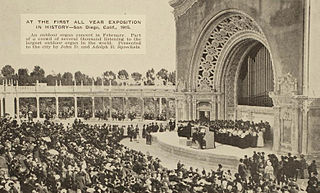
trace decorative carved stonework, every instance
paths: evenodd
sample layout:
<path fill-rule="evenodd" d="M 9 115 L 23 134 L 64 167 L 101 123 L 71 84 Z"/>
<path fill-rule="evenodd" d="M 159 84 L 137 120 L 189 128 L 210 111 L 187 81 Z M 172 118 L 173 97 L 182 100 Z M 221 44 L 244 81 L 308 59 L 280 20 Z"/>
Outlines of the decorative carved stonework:
<path fill-rule="evenodd" d="M 275 88 L 274 92 L 270 92 L 269 95 L 273 100 L 274 107 L 275 106 L 282 106 L 283 104 L 287 104 L 294 105 L 295 103 L 296 102 L 292 100 L 297 93 L 297 80 L 289 73 L 279 78 Z"/>
<path fill-rule="evenodd" d="M 315 99 L 306 99 L 308 100 L 304 100 L 303 103 L 303 109 L 302 107 L 303 112 L 307 113 L 308 112 L 309 112 L 311 106 Z"/>
<path fill-rule="evenodd" d="M 187 103 L 191 103 L 192 101 L 192 96 L 191 95 L 187 95 L 186 100 Z"/>
<path fill-rule="evenodd" d="M 297 80 L 289 73 L 287 73 L 287 74 L 279 78 L 277 86 L 275 92 L 279 95 L 291 96 L 295 94 L 297 94 L 298 89 L 297 86 Z"/>
<path fill-rule="evenodd" d="M 169 3 L 171 7 L 175 8 L 174 9 L 173 13 L 176 20 L 181 16 L 185 14 L 198 0 L 171 0 Z"/>
<path fill-rule="evenodd" d="M 234 100 L 235 95 L 234 90 L 235 90 L 234 85 L 236 77 L 235 77 L 238 66 L 237 60 L 234 60 L 234 61 L 231 65 L 226 77 L 226 95 L 228 107 L 235 107 Z"/>
<path fill-rule="evenodd" d="M 181 113 L 180 117 L 184 115 L 182 115 L 183 111 L 182 113 L 183 107 L 183 101 L 178 101 L 178 103 L 177 107 L 179 111 L 180 113 L 181 111 Z"/>
<path fill-rule="evenodd" d="M 285 108 L 281 109 L 281 114 L 280 115 L 282 120 L 292 120 L 292 109 L 290 108 Z"/>
<path fill-rule="evenodd" d="M 180 78 L 177 83 L 177 91 L 179 91 L 180 92 L 185 90 L 185 87 L 184 83 Z"/>
<path fill-rule="evenodd" d="M 246 31 L 252 31 L 256 32 L 261 33 L 261 32 L 255 22 L 251 19 L 243 15 L 233 15 L 224 19 L 214 27 L 212 31 L 208 40 L 207 41 L 202 53 L 201 59 L 198 70 L 197 77 L 197 90 L 201 91 L 205 91 L 214 90 L 214 86 L 215 72 L 216 71 L 220 55 L 226 44 L 232 37 L 241 32 Z"/>
<path fill-rule="evenodd" d="M 299 118 L 300 114 L 308 111 L 312 102 L 307 96 L 297 95 L 298 88 L 297 87 L 297 80 L 289 73 L 279 78 L 277 83 L 275 86 L 275 91 L 270 93 L 270 97 L 273 99 L 274 107 L 275 111 L 280 113 L 275 113 L 275 127 L 278 127 L 279 129 L 280 139 L 278 139 L 278 134 L 274 135 L 274 140 L 279 140 L 280 143 L 276 142 L 279 146 L 281 151 L 285 151 L 298 152 L 302 150 L 298 147 L 302 145 L 296 142 L 299 141 L 299 135 L 301 134 L 303 126 L 301 125 L 303 124 Z M 273 148 L 278 149 L 278 146 Z"/>

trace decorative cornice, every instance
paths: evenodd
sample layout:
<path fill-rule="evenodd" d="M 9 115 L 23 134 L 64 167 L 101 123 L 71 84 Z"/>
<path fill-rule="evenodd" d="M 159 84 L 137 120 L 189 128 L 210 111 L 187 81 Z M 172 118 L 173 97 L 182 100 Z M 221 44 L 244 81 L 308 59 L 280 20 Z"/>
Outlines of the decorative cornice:
<path fill-rule="evenodd" d="M 181 16 L 185 14 L 198 0 L 171 0 L 169 3 L 171 7 L 175 8 L 174 9 L 173 13 L 176 20 Z"/>

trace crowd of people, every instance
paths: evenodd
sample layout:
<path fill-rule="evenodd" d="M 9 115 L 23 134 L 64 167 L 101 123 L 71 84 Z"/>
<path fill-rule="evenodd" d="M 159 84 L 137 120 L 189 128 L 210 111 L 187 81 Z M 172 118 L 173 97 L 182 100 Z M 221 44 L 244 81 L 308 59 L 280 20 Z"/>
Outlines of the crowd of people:
<path fill-rule="evenodd" d="M 124 115 L 126 114 L 120 111 L 116 112 L 112 112 L 112 116 L 111 114 L 113 122 L 115 120 L 121 121 L 125 120 L 126 116 Z"/>
<path fill-rule="evenodd" d="M 167 119 L 167 117 L 165 113 L 156 114 L 151 112 L 147 113 L 143 113 L 145 114 L 143 116 L 145 120 L 151 120 L 166 121 Z"/>
<path fill-rule="evenodd" d="M 231 120 L 219 120 L 215 121 L 211 121 L 209 126 L 215 133 L 215 140 L 220 143 L 225 144 L 236 146 L 241 148 L 256 147 L 263 147 L 267 139 L 270 139 L 271 135 L 270 126 L 268 122 L 262 122 L 256 123 L 248 121 L 238 120 L 233 121 Z"/>
<path fill-rule="evenodd" d="M 261 122 L 263 121 L 257 123 L 248 121 L 238 120 L 214 120 L 212 121 L 204 121 L 206 122 L 192 121 L 184 122 L 186 125 L 180 124 L 178 131 L 179 136 L 191 137 L 191 127 L 196 127 L 200 125 L 209 127 L 211 131 L 215 132 L 215 141 L 219 143 L 224 144 L 235 146 L 242 148 L 255 147 L 264 147 L 265 142 L 272 139 L 270 123 L 266 122 Z"/>
<path fill-rule="evenodd" d="M 74 117 L 75 112 L 74 107 L 71 107 L 67 108 L 69 107 L 65 107 L 59 110 L 59 115 L 57 116 L 61 119 L 67 119 L 73 117 Z M 35 115 L 34 117 L 36 117 Z"/>
<path fill-rule="evenodd" d="M 0 178 L 0 192 L 46 193 L 78 192 L 82 193 L 89 192 L 133 192 L 186 193 L 191 192 L 234 193 L 257 192 L 276 193 L 303 192 L 296 182 L 297 178 L 309 178 L 308 193 L 314 193 L 319 192 L 319 183 L 317 179 L 317 168 L 315 160 L 309 166 L 303 156 L 299 159 L 289 154 L 278 159 L 276 155 L 268 155 L 258 152 L 251 157 L 245 156 L 240 162 L 237 173 L 232 174 L 230 170 L 224 170 L 221 164 L 217 170 L 208 171 L 188 168 L 178 161 L 177 168 L 172 170 L 162 166 L 159 159 L 128 148 L 118 142 L 125 136 L 124 126 L 112 125 L 89 125 L 78 120 L 71 124 L 65 125 L 48 121 L 41 122 L 23 122 L 19 124 L 14 120 L 3 118 L 0 122 L 1 128 L 0 165 L 1 169 Z M 145 125 L 145 133 L 162 131 L 160 125 L 153 123 Z M 131 124 L 128 134 L 132 131 L 140 131 Z M 173 121 L 167 125 L 174 125 Z"/>
<path fill-rule="evenodd" d="M 239 185 L 240 189 L 252 189 L 257 192 L 270 193 L 278 193 L 282 192 L 291 193 L 298 193 L 302 192 L 315 193 L 320 192 L 320 184 L 318 181 L 317 175 L 318 175 L 316 163 L 314 159 L 309 166 L 303 154 L 299 156 L 301 157 L 294 156 L 290 153 L 287 155 L 283 156 L 279 159 L 275 154 L 271 154 L 267 155 L 263 152 L 253 152 L 253 156 L 249 157 L 246 155 L 241 159 L 238 167 L 238 171 L 235 175 L 236 180 Z M 302 189 L 297 183 L 297 179 L 305 179 L 309 177 L 307 189 Z"/>
<path fill-rule="evenodd" d="M 168 120 L 170 121 L 166 124 L 161 123 L 153 122 L 146 124 L 145 123 L 142 127 L 141 137 L 145 139 L 146 139 L 146 144 L 151 145 L 152 137 L 151 138 L 151 133 L 162 132 L 169 131 L 173 131 L 175 127 L 175 122 L 171 120 Z M 127 127 L 127 135 L 130 139 L 130 141 L 134 141 L 138 142 L 138 138 L 140 138 L 140 129 L 138 123 L 135 127 L 131 124 L 130 126 L 130 123 Z"/>

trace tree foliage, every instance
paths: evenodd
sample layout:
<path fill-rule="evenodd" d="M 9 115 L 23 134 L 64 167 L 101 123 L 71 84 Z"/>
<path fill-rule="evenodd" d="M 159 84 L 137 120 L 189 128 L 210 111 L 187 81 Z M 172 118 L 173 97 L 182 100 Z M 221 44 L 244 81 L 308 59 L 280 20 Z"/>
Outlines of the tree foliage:
<path fill-rule="evenodd" d="M 142 78 L 142 74 L 141 74 L 137 72 L 133 72 L 131 75 L 131 76 L 134 80 L 135 81 L 140 81 Z"/>
<path fill-rule="evenodd" d="M 1 72 L 4 77 L 8 79 L 11 79 L 13 76 L 15 72 L 14 68 L 10 65 L 6 65 L 2 68 Z"/>
<path fill-rule="evenodd" d="M 128 80 L 130 75 L 125 69 L 120 70 L 116 75 L 113 71 L 108 70 L 103 73 L 101 77 L 91 77 L 85 74 L 80 71 L 75 72 L 74 77 L 71 72 L 67 72 L 55 74 L 51 74 L 45 75 L 45 71 L 39 66 L 34 66 L 33 70 L 29 73 L 28 68 L 21 68 L 16 71 L 11 65 L 4 65 L 1 70 L 0 81 L 7 79 L 8 80 L 18 80 L 20 86 L 36 85 L 35 84 L 38 79 L 39 82 L 46 83 L 51 86 L 58 84 L 67 85 L 74 85 L 74 80 L 78 86 L 82 81 L 84 85 L 92 85 L 93 82 L 96 85 L 101 85 L 103 80 L 103 85 L 117 85 L 125 80 Z M 143 80 L 145 85 L 155 85 L 155 78 L 157 77 L 173 84 L 175 84 L 175 80 L 176 74 L 174 70 L 174 72 L 170 72 L 164 68 L 155 74 L 155 70 L 152 68 L 147 71 L 144 76 L 140 72 L 135 72 L 131 73 L 131 77 L 135 82 L 129 84 L 138 84 L 137 81 Z"/>
<path fill-rule="evenodd" d="M 62 81 L 62 85 L 73 85 L 73 77 L 72 73 L 68 72 L 65 72 L 62 76 L 61 83 Z"/>
<path fill-rule="evenodd" d="M 19 85 L 21 86 L 25 86 L 29 85 L 30 81 L 30 78 L 28 70 L 29 69 L 23 68 L 19 69 L 18 70 L 18 76 L 17 74 Z"/>
<path fill-rule="evenodd" d="M 45 78 L 45 71 L 39 66 L 35 66 L 33 70 L 30 74 L 30 78 L 32 82 L 36 82 L 38 80 L 39 82 L 43 82 Z"/>
<path fill-rule="evenodd" d="M 164 80 L 168 80 L 169 74 L 168 70 L 167 70 L 163 68 L 157 73 L 157 76 Z"/>
<path fill-rule="evenodd" d="M 123 69 L 119 71 L 118 74 L 118 79 L 123 80 L 127 80 L 129 77 L 129 75 L 127 71 Z"/>
<path fill-rule="evenodd" d="M 110 71 L 107 71 L 103 73 L 104 83 L 104 85 L 111 85 L 109 84 L 113 85 L 116 85 L 116 81 L 115 83 L 116 78 L 116 74 L 114 72 Z"/>

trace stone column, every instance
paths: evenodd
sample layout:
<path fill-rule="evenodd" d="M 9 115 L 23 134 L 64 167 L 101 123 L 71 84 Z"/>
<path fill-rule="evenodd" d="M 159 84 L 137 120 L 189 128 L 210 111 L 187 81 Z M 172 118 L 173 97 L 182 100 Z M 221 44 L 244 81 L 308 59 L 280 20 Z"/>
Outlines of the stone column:
<path fill-rule="evenodd" d="M 143 121 L 144 117 L 145 110 L 144 103 L 144 99 L 142 96 L 141 99 L 142 103 L 141 101 L 142 107 L 142 114 L 141 118 Z"/>
<path fill-rule="evenodd" d="M 102 98 L 102 112 L 105 112 L 105 106 L 104 101 L 104 97 L 100 97 Z"/>
<path fill-rule="evenodd" d="M 303 96 L 299 95 L 294 97 L 295 99 L 295 103 L 294 107 L 295 111 L 295 115 L 294 119 L 295 123 L 295 134 L 294 139 L 296 143 L 295 145 L 294 143 L 295 152 L 300 153 L 306 154 L 308 153 L 307 149 L 308 143 L 307 141 L 308 137 L 308 114 L 310 107 L 310 106 L 313 101 L 306 96 Z"/>
<path fill-rule="evenodd" d="M 159 114 L 163 113 L 162 112 L 162 97 L 160 97 L 159 100 Z"/>
<path fill-rule="evenodd" d="M 37 112 L 37 119 L 41 118 L 40 117 L 40 103 L 38 95 L 36 98 Z"/>
<path fill-rule="evenodd" d="M 189 96 L 188 104 L 189 110 L 189 114 L 188 118 L 189 120 L 193 120 L 193 110 L 194 112 L 193 107 L 193 102 L 192 95 Z"/>
<path fill-rule="evenodd" d="M 178 113 L 178 99 L 177 98 L 173 99 L 175 100 L 175 129 L 177 129 L 177 124 L 179 120 Z"/>
<path fill-rule="evenodd" d="M 216 112 L 217 114 L 216 109 L 216 104 L 217 106 L 216 101 L 216 95 L 214 95 L 211 100 L 211 111 L 210 120 L 216 120 Z"/>
<path fill-rule="evenodd" d="M 197 100 L 196 99 L 192 99 L 192 120 L 196 120 L 197 118 Z"/>
<path fill-rule="evenodd" d="M 95 118 L 95 101 L 93 96 L 92 99 L 92 118 Z"/>
<path fill-rule="evenodd" d="M 17 119 L 20 119 L 20 108 L 19 105 L 20 107 L 19 102 L 19 97 L 16 97 L 16 101 L 17 115 Z"/>
<path fill-rule="evenodd" d="M 215 101 L 211 101 L 210 104 L 211 105 L 210 118 L 211 122 L 213 120 L 215 120 L 215 108 L 216 106 Z"/>
<path fill-rule="evenodd" d="M 301 142 L 302 144 L 301 153 L 303 154 L 307 154 L 308 152 L 308 141 L 309 129 L 308 118 L 309 114 L 310 106 L 313 101 L 314 100 L 308 99 L 303 103 L 303 108 L 301 109 L 302 113 L 302 120 L 303 124 L 302 131 L 302 138 Z"/>
<path fill-rule="evenodd" d="M 292 130 L 293 134 L 292 143 L 292 152 L 296 154 L 300 152 L 299 147 L 301 141 L 299 140 L 300 128 L 300 118 L 299 120 L 300 108 L 297 106 L 296 106 L 292 109 L 293 111 L 293 121 L 292 119 L 293 125 Z"/>
<path fill-rule="evenodd" d="M 123 104 L 124 110 L 125 118 L 127 121 L 128 117 L 128 97 L 124 97 L 124 106 Z"/>
<path fill-rule="evenodd" d="M 109 114 L 110 112 L 109 117 L 111 120 L 112 118 L 112 97 L 109 97 L 109 105 L 110 103 L 109 109 Z"/>
<path fill-rule="evenodd" d="M 219 99 L 217 99 L 218 105 L 217 103 L 218 107 L 218 113 L 217 111 L 218 115 L 218 119 L 220 120 L 224 119 L 224 108 L 225 108 L 223 104 L 223 95 L 221 94 L 219 94 L 217 98 Z"/>
<path fill-rule="evenodd" d="M 78 107 L 77 102 L 77 98 L 78 97 L 74 96 L 74 106 L 75 118 L 79 117 L 78 116 L 78 112 L 77 105 Z"/>
<path fill-rule="evenodd" d="M 166 119 L 169 119 L 169 99 L 167 98 L 165 98 L 166 104 Z"/>
<path fill-rule="evenodd" d="M 0 101 L 0 115 L 1 117 L 4 116 L 3 109 L 3 99 L 1 96 Z"/>
<path fill-rule="evenodd" d="M 274 114 L 273 137 L 273 145 L 272 150 L 276 152 L 280 150 L 280 137 L 281 131 L 280 133 L 281 122 L 280 122 L 281 120 L 279 119 L 280 115 L 280 107 L 278 106 L 274 106 L 276 107 L 273 107 Z"/>
<path fill-rule="evenodd" d="M 4 97 L 1 97 L 1 116 L 5 116 L 5 108 Z"/>
<path fill-rule="evenodd" d="M 59 115 L 59 97 L 57 96 L 55 97 L 56 103 L 56 116 L 58 119 Z"/>

